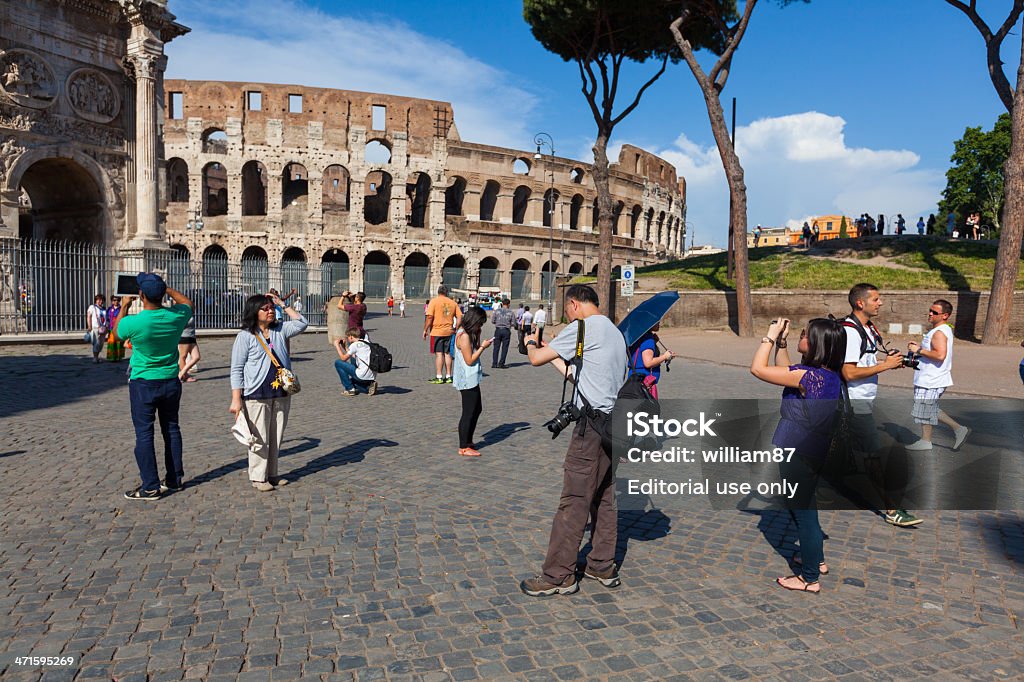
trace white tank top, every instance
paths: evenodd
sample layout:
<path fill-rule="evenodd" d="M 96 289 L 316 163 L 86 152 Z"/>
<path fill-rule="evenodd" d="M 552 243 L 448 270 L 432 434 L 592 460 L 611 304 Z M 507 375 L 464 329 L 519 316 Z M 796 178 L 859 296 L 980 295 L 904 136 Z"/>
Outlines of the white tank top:
<path fill-rule="evenodd" d="M 932 350 L 932 339 L 935 333 L 941 331 L 946 339 L 946 357 L 942 362 L 924 357 L 919 358 L 920 364 L 915 373 L 913 382 L 915 386 L 926 388 L 945 388 L 953 385 L 951 370 L 953 355 L 953 331 L 949 324 L 941 324 L 927 333 L 922 340 L 921 347 L 925 350 Z"/>

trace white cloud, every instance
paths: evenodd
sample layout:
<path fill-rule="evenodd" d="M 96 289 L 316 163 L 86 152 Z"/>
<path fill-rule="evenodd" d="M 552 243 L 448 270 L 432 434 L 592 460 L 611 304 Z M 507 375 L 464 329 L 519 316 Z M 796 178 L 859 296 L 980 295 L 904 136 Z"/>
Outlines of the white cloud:
<path fill-rule="evenodd" d="M 451 101 L 459 134 L 464 140 L 502 146 L 519 147 L 524 139 L 532 139 L 527 120 L 537 101 L 536 95 L 515 84 L 516 77 L 473 58 L 448 43 L 417 32 L 390 17 L 373 19 L 329 15 L 294 0 L 245 0 L 226 4 L 201 0 L 181 0 L 172 7 L 180 22 L 192 28 L 191 33 L 168 44 L 168 78 L 281 83 L 372 92 Z"/>
<path fill-rule="evenodd" d="M 944 182 L 943 171 L 917 168 L 921 157 L 909 150 L 879 150 L 847 146 L 844 135 L 845 119 L 816 112 L 806 112 L 780 117 L 762 119 L 737 129 L 738 152 L 745 172 L 749 226 L 800 226 L 809 216 L 838 213 L 854 216 L 864 213 L 894 215 L 901 211 L 910 222 L 935 210 Z M 674 164 L 687 183 L 688 203 L 687 221 L 693 224 L 698 242 L 724 245 L 727 231 L 729 198 L 722 163 L 716 146 L 700 146 L 683 134 L 667 149 L 658 153 Z"/>

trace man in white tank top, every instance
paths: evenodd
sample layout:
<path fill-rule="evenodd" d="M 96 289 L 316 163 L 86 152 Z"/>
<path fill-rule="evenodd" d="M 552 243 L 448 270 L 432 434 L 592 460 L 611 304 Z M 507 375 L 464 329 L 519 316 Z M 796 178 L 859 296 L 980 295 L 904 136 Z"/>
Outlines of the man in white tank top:
<path fill-rule="evenodd" d="M 946 388 L 953 385 L 951 373 L 953 358 L 953 331 L 948 322 L 953 310 L 951 303 L 940 298 L 930 305 L 928 313 L 929 330 L 920 344 L 911 341 L 907 348 L 919 357 L 919 367 L 914 374 L 914 402 L 912 413 L 915 423 L 920 424 L 922 429 L 921 439 L 907 446 L 907 450 L 932 450 L 932 427 L 940 421 L 953 429 L 955 438 L 952 450 L 958 450 L 967 438 L 971 429 L 958 423 L 938 407 L 938 402 Z"/>

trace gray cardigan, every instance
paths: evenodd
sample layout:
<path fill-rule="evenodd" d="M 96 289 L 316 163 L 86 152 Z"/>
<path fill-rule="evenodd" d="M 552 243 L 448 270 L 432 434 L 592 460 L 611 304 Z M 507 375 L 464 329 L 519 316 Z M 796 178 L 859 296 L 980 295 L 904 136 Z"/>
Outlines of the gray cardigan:
<path fill-rule="evenodd" d="M 255 335 L 247 330 L 242 330 L 237 335 L 232 349 L 230 377 L 232 390 L 241 388 L 243 397 L 257 389 L 263 382 L 273 366 L 270 358 Z M 304 331 L 309 324 L 301 314 L 297 320 L 287 320 L 270 327 L 269 333 L 273 349 L 283 367 L 290 369 L 291 365 L 286 346 L 285 339 L 293 337 Z"/>

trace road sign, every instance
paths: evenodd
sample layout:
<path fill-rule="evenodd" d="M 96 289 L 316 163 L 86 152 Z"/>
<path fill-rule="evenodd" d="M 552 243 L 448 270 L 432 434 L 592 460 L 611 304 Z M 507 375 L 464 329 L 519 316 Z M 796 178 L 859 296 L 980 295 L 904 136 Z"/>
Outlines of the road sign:
<path fill-rule="evenodd" d="M 621 285 L 621 294 L 626 297 L 633 297 L 635 278 L 635 266 L 630 264 L 622 266 L 620 283 Z"/>

